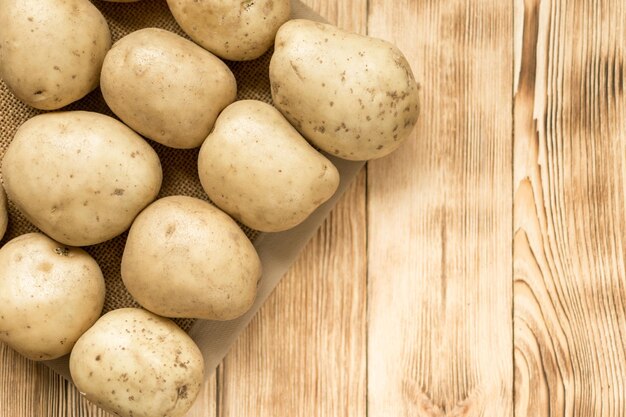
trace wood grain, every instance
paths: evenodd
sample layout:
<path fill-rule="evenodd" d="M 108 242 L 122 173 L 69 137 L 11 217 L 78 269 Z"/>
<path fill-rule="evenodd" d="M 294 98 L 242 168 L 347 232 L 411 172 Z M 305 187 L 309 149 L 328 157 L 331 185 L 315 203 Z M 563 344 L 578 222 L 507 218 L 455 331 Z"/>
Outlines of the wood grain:
<path fill-rule="evenodd" d="M 235 344 L 225 359 L 220 412 L 220 417 L 329 416 L 365 416 L 366 396 L 366 366 L 365 343 L 366 339 L 365 230 L 365 201 L 364 196 L 365 176 L 362 172 L 303 253 Z"/>
<path fill-rule="evenodd" d="M 514 281 L 515 409 L 517 417 L 572 416 L 626 416 L 626 274 L 625 264 L 626 226 L 626 139 L 623 65 L 624 65 L 626 6 L 621 0 L 599 2 L 552 0 L 517 0 L 515 11 L 515 194 Z"/>
<path fill-rule="evenodd" d="M 369 34 L 393 41 L 406 53 L 421 86 L 422 113 L 414 137 L 390 157 L 368 164 L 368 258 L 369 262 L 368 391 L 368 416 L 373 417 L 402 416 L 412 417 L 471 416 L 507 417 L 512 415 L 511 250 L 512 202 L 511 194 L 512 154 L 512 2 L 496 0 L 467 1 L 463 0 L 387 1 L 370 0 Z"/>
<path fill-rule="evenodd" d="M 0 344 L 0 402 L 0 416 L 5 417 L 39 416 L 46 417 L 77 417 L 81 416 L 100 417 L 112 417 L 112 415 L 105 412 L 83 399 L 73 385 L 43 365 L 30 361 L 19 355 L 5 345 Z"/>

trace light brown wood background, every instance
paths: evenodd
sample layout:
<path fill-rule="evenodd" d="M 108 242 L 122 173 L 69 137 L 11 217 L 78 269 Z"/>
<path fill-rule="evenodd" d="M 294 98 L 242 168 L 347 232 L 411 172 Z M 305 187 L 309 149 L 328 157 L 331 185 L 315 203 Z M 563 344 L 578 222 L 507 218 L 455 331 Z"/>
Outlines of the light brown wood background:
<path fill-rule="evenodd" d="M 394 41 L 406 54 L 421 85 L 422 115 L 412 139 L 391 157 L 369 163 L 246 331 L 242 334 L 189 415 L 195 417 L 331 416 L 408 417 L 511 416 L 626 417 L 626 110 L 623 92 L 626 37 L 626 4 L 621 0 L 305 0 L 319 13 L 345 29 Z M 71 386 L 44 367 L 30 363 L 0 345 L 0 417 L 106 416 L 82 400 Z"/>

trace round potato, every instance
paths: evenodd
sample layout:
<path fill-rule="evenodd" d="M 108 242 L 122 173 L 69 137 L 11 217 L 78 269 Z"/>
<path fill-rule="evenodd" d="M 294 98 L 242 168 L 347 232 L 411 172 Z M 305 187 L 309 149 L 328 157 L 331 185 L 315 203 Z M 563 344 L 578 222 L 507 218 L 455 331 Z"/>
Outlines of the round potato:
<path fill-rule="evenodd" d="M 383 157 L 399 147 L 409 135 L 417 121 L 419 108 L 418 99 L 418 87 L 407 61 L 397 47 L 385 41 L 345 32 L 330 25 L 304 20 L 292 20 L 283 25 L 277 33 L 275 51 L 270 63 L 270 80 L 274 104 L 305 138 L 324 151 L 348 160 L 366 160 Z"/>
<path fill-rule="evenodd" d="M 105 292 L 105 285 L 102 273 L 95 260 L 80 248 L 67 247 L 39 233 L 30 233 L 18 237 L 10 241 L 0 249 L 0 341 L 4 342 L 21 354 L 32 360 L 48 360 L 57 358 L 69 353 L 77 340 L 99 317 L 103 307 Z"/>
<path fill-rule="evenodd" d="M 221 60 L 192 42 L 165 30 L 154 28 L 148 28 L 131 33 L 114 44 L 105 59 L 101 76 L 101 89 L 106 102 L 115 114 L 134 130 L 155 141 L 174 148 L 192 148 L 200 146 L 211 130 L 219 112 L 236 99 L 236 81 L 231 71 Z"/>
<path fill-rule="evenodd" d="M 0 184 L 0 240 L 3 237 L 7 229 L 9 217 L 7 204 L 7 200 L 6 193 L 3 186 Z"/>
<path fill-rule="evenodd" d="M 105 19 L 96 7 L 88 0 L 1 0 L 0 5 L 0 76 L 15 95 L 27 104 L 38 109 L 47 110 L 58 109 L 83 97 L 98 86 L 101 67 L 105 55 L 111 44 L 111 35 Z"/>
<path fill-rule="evenodd" d="M 223 212 L 206 202 L 195 198 L 180 196 L 171 196 L 158 200 L 145 209 L 135 220 L 129 232 L 121 263 L 121 273 L 124 284 L 135 300 L 145 308 L 162 316 L 223 320 L 233 319 L 245 313 L 251 306 L 255 298 L 257 282 L 261 273 L 260 260 L 252 244 L 235 222 Z"/>
<path fill-rule="evenodd" d="M 208 50 L 225 59 L 239 61 L 251 60 L 260 57 L 272 46 L 278 28 L 290 18 L 290 0 L 207 0 L 203 1 L 185 0 L 167 0 L 170 9 L 176 20 L 183 30 L 196 42 Z"/>
<path fill-rule="evenodd" d="M 194 402 L 204 381 L 204 362 L 200 350 L 191 338 L 170 320 L 137 308 L 126 308 L 112 311 L 102 316 L 77 342 L 70 356 L 70 372 L 75 385 L 86 398 L 104 409 L 122 417 L 179 417 L 184 415 Z"/>
<path fill-rule="evenodd" d="M 333 164 L 312 147 L 307 142 L 273 106 L 259 101 L 247 100 L 233 103 L 221 113 L 212 132 L 202 146 L 198 161 L 199 175 L 203 188 L 216 205 L 244 224 L 254 229 L 267 232 L 275 232 L 292 228 L 306 219 L 310 213 L 333 195 L 339 185 L 339 174 Z"/>
<path fill-rule="evenodd" d="M 7 195 L 32 223 L 57 241 L 74 246 L 92 245 L 112 238 L 127 230 L 135 216 L 157 196 L 163 178 L 158 156 L 145 140 L 121 123 L 110 117 L 96 113 L 79 111 L 42 114 L 30 119 L 19 128 L 2 161 L 2 171 Z"/>

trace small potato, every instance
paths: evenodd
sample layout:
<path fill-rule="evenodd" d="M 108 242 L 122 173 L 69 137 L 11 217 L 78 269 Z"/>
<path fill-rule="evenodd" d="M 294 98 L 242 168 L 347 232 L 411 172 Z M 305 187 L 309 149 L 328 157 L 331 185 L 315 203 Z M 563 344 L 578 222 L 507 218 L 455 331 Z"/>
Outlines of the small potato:
<path fill-rule="evenodd" d="M 145 209 L 135 220 L 129 232 L 121 263 L 121 273 L 124 284 L 135 300 L 145 308 L 157 314 L 169 317 L 180 317 L 216 320 L 229 320 L 241 316 L 250 308 L 255 298 L 257 282 L 261 274 L 260 260 L 252 244 L 235 222 L 223 212 L 205 201 L 185 196 L 171 196 L 158 200 Z"/>
<path fill-rule="evenodd" d="M 167 0 L 171 12 L 182 29 L 196 42 L 208 50 L 225 59 L 239 61 L 251 60 L 260 57 L 273 45 L 275 36 L 279 27 L 290 18 L 290 0 Z"/>
<path fill-rule="evenodd" d="M 174 148 L 192 148 L 200 146 L 211 130 L 219 113 L 236 98 L 236 81 L 231 71 L 221 60 L 192 42 L 163 29 L 148 28 L 131 33 L 117 42 L 106 56 L 101 74 L 101 89 L 106 102 L 115 114 L 134 130 L 155 141 Z"/>
<path fill-rule="evenodd" d="M 159 158 L 153 149 L 137 134 L 115 119 L 98 113 L 75 111 L 43 114 L 30 119 L 19 128 L 2 161 L 2 170 L 5 188 L 9 198 L 34 225 L 59 242 L 75 246 L 93 245 L 110 239 L 127 230 L 135 216 L 157 196 L 161 185 L 162 173 Z"/>
<path fill-rule="evenodd" d="M 38 109 L 47 110 L 58 109 L 83 97 L 98 86 L 101 67 L 105 55 L 111 45 L 111 36 L 106 20 L 95 6 L 88 0 L 1 0 L 0 5 L 0 76 L 15 95 L 27 104 Z"/>
<path fill-rule="evenodd" d="M 122 417 L 179 417 L 184 415 L 194 403 L 204 381 L 204 362 L 200 350 L 191 338 L 170 320 L 140 309 L 126 308 L 112 311 L 104 315 L 79 339 L 71 353 L 70 368 L 72 379 L 82 395 L 99 406 Z"/>
<path fill-rule="evenodd" d="M 0 240 L 4 235 L 8 225 L 9 216 L 8 212 L 7 201 L 6 193 L 3 186 L 0 185 Z"/>
<path fill-rule="evenodd" d="M 408 62 L 398 48 L 385 41 L 346 32 L 330 25 L 304 20 L 291 20 L 282 26 L 276 35 L 276 47 L 270 63 L 270 78 L 273 101 L 276 106 L 304 137 L 321 149 L 342 158 L 352 160 L 366 160 L 383 157 L 399 147 L 409 135 L 417 121 L 419 108 L 418 99 L 418 87 Z"/>
<path fill-rule="evenodd" d="M 204 143 L 200 151 L 198 163 L 200 179 L 203 187 L 213 202 L 243 224 L 260 231 L 275 232 L 292 228 L 306 219 L 310 213 L 333 195 L 339 185 L 339 174 L 333 164 L 312 147 L 307 142 L 273 106 L 259 101 L 248 100 L 236 102 L 225 109 L 218 118 L 215 128 Z"/>
<path fill-rule="evenodd" d="M 18 237 L 10 241 L 0 249 L 0 340 L 28 358 L 34 360 L 52 360 L 69 353 L 77 340 L 99 317 L 103 307 L 105 292 L 105 283 L 100 269 L 95 260 L 80 248 L 67 247 L 39 233 L 30 233 Z"/>

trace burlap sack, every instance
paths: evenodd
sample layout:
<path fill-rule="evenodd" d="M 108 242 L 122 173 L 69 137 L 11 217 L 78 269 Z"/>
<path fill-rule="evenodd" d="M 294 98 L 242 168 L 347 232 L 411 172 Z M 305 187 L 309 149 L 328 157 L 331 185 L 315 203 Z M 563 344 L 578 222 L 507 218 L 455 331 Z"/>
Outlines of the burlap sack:
<path fill-rule="evenodd" d="M 328 156 L 341 172 L 341 184 L 335 196 L 311 216 L 306 222 L 291 230 L 280 233 L 261 233 L 242 227 L 257 249 L 263 265 L 263 276 L 259 284 L 258 295 L 254 305 L 246 315 L 235 320 L 224 322 L 197 320 L 176 320 L 177 324 L 191 335 L 203 351 L 208 377 L 220 362 L 237 336 L 245 327 L 277 284 L 306 242 L 310 239 L 339 197 L 364 163 L 344 161 Z M 165 0 L 146 0 L 130 4 L 114 3 L 93 0 L 94 4 L 100 9 L 108 21 L 114 41 L 133 31 L 147 27 L 159 27 L 185 36 L 170 13 Z M 164 177 L 159 197 L 171 195 L 186 195 L 208 200 L 201 187 L 197 174 L 196 161 L 198 150 L 177 150 L 149 141 L 161 159 Z M 138 306 L 124 287 L 120 275 L 120 262 L 126 238 L 124 234 L 110 241 L 85 248 L 98 262 L 105 277 L 107 288 L 104 312 L 123 307 Z M 268 68 L 272 50 L 262 57 L 252 62 L 227 62 L 237 79 L 238 99 L 254 99 L 271 103 Z M 0 80 L 0 156 L 3 156 L 18 127 L 29 118 L 42 112 L 29 107 L 15 98 Z M 37 231 L 17 210 L 14 205 L 9 204 L 10 223 L 7 232 L 1 243 L 28 232 Z M 101 93 L 97 90 L 81 100 L 68 106 L 67 110 L 90 110 L 114 116 L 103 100 Z M 292 0 L 292 17 L 322 20 L 318 15 L 298 1 Z M 64 377 L 69 378 L 68 357 L 46 363 Z"/>

